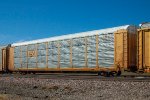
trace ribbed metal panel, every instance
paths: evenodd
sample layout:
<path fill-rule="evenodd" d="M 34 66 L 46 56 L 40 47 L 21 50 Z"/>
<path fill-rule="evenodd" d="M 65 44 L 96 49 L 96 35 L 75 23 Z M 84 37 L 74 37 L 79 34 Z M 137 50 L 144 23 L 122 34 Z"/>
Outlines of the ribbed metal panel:
<path fill-rule="evenodd" d="M 38 46 L 38 50 L 46 50 L 46 43 L 39 43 Z"/>
<path fill-rule="evenodd" d="M 85 66 L 85 38 L 83 37 L 81 38 L 76 38 L 72 39 L 72 62 L 73 68 L 84 68 Z"/>
<path fill-rule="evenodd" d="M 14 67 L 16 68 L 20 68 L 21 66 L 21 62 L 20 61 L 21 57 L 20 59 L 21 53 L 20 54 L 21 46 L 18 47 L 15 47 L 14 52 Z"/>
<path fill-rule="evenodd" d="M 22 50 L 22 52 L 26 52 L 27 50 L 27 46 L 21 46 Z"/>
<path fill-rule="evenodd" d="M 59 66 L 57 64 L 59 63 L 57 61 L 49 60 L 48 64 L 48 68 L 57 68 Z"/>
<path fill-rule="evenodd" d="M 36 45 L 34 44 L 29 44 L 31 45 L 27 45 L 29 46 L 27 47 L 29 51 L 32 50 L 30 51 L 35 50 L 36 50 Z"/>
<path fill-rule="evenodd" d="M 79 38 L 75 38 L 70 40 L 66 40 L 49 42 L 47 47 L 46 44 L 47 43 L 41 43 L 29 45 L 28 46 L 16 47 L 15 46 L 14 55 L 15 61 L 14 59 L 15 67 L 18 68 L 25 67 L 26 64 L 28 67 L 29 68 L 35 67 L 42 68 L 48 67 L 49 68 L 58 68 L 60 65 L 60 68 L 86 68 L 84 67 L 92 68 L 96 68 L 96 45 L 97 47 L 96 39 L 96 35 L 93 36 L 83 37 Z M 114 63 L 114 35 L 113 33 L 110 33 L 106 34 L 100 34 L 98 37 L 98 63 L 100 67 L 109 67 L 113 65 Z M 28 51 L 37 51 L 37 58 L 36 56 L 32 57 L 27 57 L 28 53 Z M 71 56 L 71 49 L 72 51 L 72 59 L 70 58 Z M 70 61 L 70 60 L 72 60 L 72 65 Z M 72 40 L 72 45 L 71 43 Z"/>
<path fill-rule="evenodd" d="M 91 37 L 87 37 L 87 67 L 91 68 L 95 68 L 96 66 L 96 36 L 89 36 Z"/>
<path fill-rule="evenodd" d="M 99 51 L 98 55 L 99 65 L 101 67 L 109 67 L 113 65 L 114 63 L 114 34 L 113 33 L 109 33 L 107 34 L 103 34 L 99 35 L 99 47 L 98 51 Z"/>
<path fill-rule="evenodd" d="M 27 68 L 27 63 L 25 62 L 26 63 L 22 62 L 22 68 Z"/>
<path fill-rule="evenodd" d="M 28 68 L 37 68 L 36 63 L 32 62 L 34 63 L 30 62 L 28 64 Z"/>
<path fill-rule="evenodd" d="M 60 67 L 63 68 L 67 68 L 71 67 L 70 64 L 71 66 L 70 61 L 70 40 L 61 40 L 63 41 L 59 41 L 60 55 Z"/>
<path fill-rule="evenodd" d="M 58 42 L 57 41 L 53 41 L 48 43 L 48 49 L 47 47 L 48 51 L 48 55 L 47 53 L 48 59 L 48 68 L 58 68 Z"/>

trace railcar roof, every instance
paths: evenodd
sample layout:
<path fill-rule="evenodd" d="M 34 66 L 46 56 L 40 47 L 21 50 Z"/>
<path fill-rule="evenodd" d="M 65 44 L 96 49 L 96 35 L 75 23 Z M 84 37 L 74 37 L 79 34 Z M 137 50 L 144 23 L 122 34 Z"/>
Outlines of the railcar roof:
<path fill-rule="evenodd" d="M 14 43 L 10 46 L 17 46 L 26 45 L 40 43 L 52 41 L 62 40 L 74 38 L 82 37 L 95 35 L 102 34 L 113 33 L 118 30 L 120 29 L 124 29 L 129 30 L 127 29 L 131 26 L 129 25 L 126 25 L 122 26 L 110 28 L 103 29 L 91 31 L 84 32 L 71 34 L 59 36 L 52 37 L 48 38 L 35 40 L 22 42 L 18 43 Z"/>
<path fill-rule="evenodd" d="M 0 45 L 0 49 L 7 47 L 7 45 Z"/>

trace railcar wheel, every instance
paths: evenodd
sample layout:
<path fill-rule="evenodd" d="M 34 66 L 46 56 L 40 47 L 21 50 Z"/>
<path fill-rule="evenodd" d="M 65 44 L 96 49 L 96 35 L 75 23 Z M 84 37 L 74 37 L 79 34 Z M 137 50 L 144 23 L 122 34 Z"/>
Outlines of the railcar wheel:
<path fill-rule="evenodd" d="M 107 72 L 101 71 L 99 73 L 98 71 L 98 76 L 105 76 L 105 73 Z"/>
<path fill-rule="evenodd" d="M 36 74 L 36 72 L 32 72 L 32 74 Z"/>
<path fill-rule="evenodd" d="M 131 72 L 136 72 L 138 70 L 137 66 L 130 66 L 130 68 L 129 68 Z"/>
<path fill-rule="evenodd" d="M 105 77 L 110 77 L 110 72 L 105 72 Z"/>
<path fill-rule="evenodd" d="M 22 71 L 18 72 L 22 75 L 26 75 L 28 73 L 26 72 L 20 72 Z"/>
<path fill-rule="evenodd" d="M 23 73 L 19 71 L 19 74 L 21 74 Z"/>
<path fill-rule="evenodd" d="M 116 75 L 117 76 L 121 76 L 121 71 L 119 70 Z"/>
<path fill-rule="evenodd" d="M 111 73 L 110 71 L 110 76 L 112 76 L 112 77 L 116 76 L 117 72 L 116 71 L 112 71 Z"/>
<path fill-rule="evenodd" d="M 102 76 L 102 72 L 100 72 L 102 71 L 98 72 L 98 76 Z"/>
<path fill-rule="evenodd" d="M 101 71 L 97 73 L 99 74 L 97 75 L 107 77 L 113 76 L 111 72 Z"/>
<path fill-rule="evenodd" d="M 144 73 L 144 69 L 141 69 L 137 71 L 139 74 L 143 74 Z"/>

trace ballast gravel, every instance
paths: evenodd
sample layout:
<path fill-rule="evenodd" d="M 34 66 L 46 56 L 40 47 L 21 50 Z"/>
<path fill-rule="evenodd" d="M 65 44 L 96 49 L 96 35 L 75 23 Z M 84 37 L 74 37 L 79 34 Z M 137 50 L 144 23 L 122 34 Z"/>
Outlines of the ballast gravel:
<path fill-rule="evenodd" d="M 60 79 L 48 79 L 28 78 L 22 78 L 4 77 L 0 77 L 0 100 L 150 100 L 150 82 L 145 82 L 119 81 L 111 81 L 91 80 L 74 80 L 68 79 L 70 80 Z"/>

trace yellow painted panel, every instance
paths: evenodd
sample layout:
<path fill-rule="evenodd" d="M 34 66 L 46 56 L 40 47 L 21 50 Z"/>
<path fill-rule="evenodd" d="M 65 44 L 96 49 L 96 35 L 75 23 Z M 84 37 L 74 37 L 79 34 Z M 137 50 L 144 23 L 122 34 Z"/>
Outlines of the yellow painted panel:
<path fill-rule="evenodd" d="M 115 64 L 119 64 L 122 68 L 123 64 L 122 66 L 123 54 L 123 34 L 121 33 L 116 33 L 115 36 Z"/>
<path fill-rule="evenodd" d="M 9 58 L 9 65 L 8 63 L 9 67 L 8 69 L 11 71 L 14 71 L 14 48 L 9 48 L 9 55 L 10 53 Z"/>
<path fill-rule="evenodd" d="M 138 54 L 138 62 L 137 60 L 138 64 L 137 64 L 139 69 L 142 69 L 143 67 L 142 62 L 143 64 L 143 41 L 142 43 L 143 39 L 142 35 L 143 37 L 142 32 L 142 31 L 139 31 L 138 36 L 138 50 L 137 48 L 138 52 L 137 50 Z"/>
<path fill-rule="evenodd" d="M 2 68 L 5 69 L 6 69 L 6 49 L 2 49 Z"/>
<path fill-rule="evenodd" d="M 143 65 L 148 66 L 150 67 L 150 30 L 149 32 L 145 32 L 145 41 L 144 39 L 145 45 L 145 51 L 144 49 L 145 53 L 144 57 L 145 61 L 145 64 Z"/>

